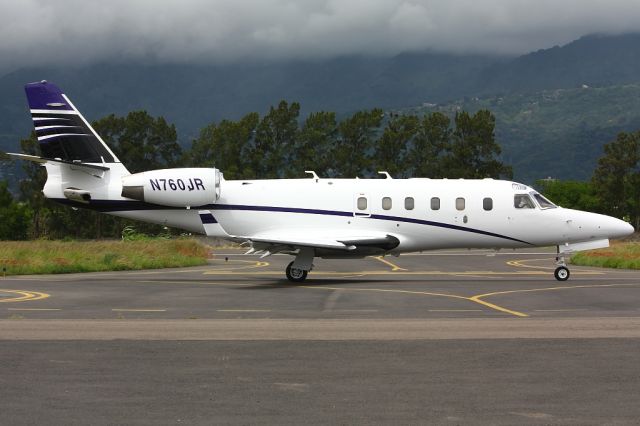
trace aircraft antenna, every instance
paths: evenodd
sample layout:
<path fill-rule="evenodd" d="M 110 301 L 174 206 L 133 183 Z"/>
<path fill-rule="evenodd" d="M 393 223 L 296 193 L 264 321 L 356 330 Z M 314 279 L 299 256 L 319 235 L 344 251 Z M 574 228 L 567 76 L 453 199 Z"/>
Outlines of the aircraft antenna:
<path fill-rule="evenodd" d="M 318 175 L 317 175 L 315 171 L 309 170 L 305 170 L 305 173 L 313 175 L 312 176 L 312 178 L 316 179 L 316 180 L 320 179 Z"/>

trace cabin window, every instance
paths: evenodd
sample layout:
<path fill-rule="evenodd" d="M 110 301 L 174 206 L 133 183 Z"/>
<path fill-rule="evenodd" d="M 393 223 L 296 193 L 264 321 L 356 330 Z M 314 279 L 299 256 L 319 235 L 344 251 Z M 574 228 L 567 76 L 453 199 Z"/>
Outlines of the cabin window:
<path fill-rule="evenodd" d="M 483 208 L 485 211 L 489 211 L 493 209 L 493 202 L 492 198 L 484 198 L 483 201 Z"/>
<path fill-rule="evenodd" d="M 440 198 L 436 197 L 432 197 L 430 202 L 430 206 L 432 210 L 439 210 L 440 208 Z"/>
<path fill-rule="evenodd" d="M 385 210 L 390 210 L 392 207 L 392 199 L 389 197 L 383 197 L 382 200 L 382 208 Z"/>
<path fill-rule="evenodd" d="M 535 207 L 534 203 L 533 202 L 530 197 L 526 194 L 518 194 L 514 195 L 514 207 L 517 209 L 534 209 Z"/>
<path fill-rule="evenodd" d="M 461 197 L 457 198 L 456 199 L 456 204 L 455 202 L 456 208 L 457 210 L 461 211 L 465 209 L 465 199 Z"/>
<path fill-rule="evenodd" d="M 357 200 L 357 208 L 360 210 L 366 210 L 367 208 L 367 198 L 365 197 L 359 197 Z"/>
<path fill-rule="evenodd" d="M 414 198 L 412 197 L 406 197 L 405 200 L 405 209 L 408 210 L 413 210 L 414 208 Z"/>

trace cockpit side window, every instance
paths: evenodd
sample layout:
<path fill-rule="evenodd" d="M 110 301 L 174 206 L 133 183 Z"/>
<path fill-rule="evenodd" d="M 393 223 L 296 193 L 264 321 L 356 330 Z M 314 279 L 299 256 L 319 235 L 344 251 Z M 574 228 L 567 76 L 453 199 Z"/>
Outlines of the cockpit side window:
<path fill-rule="evenodd" d="M 517 194 L 515 195 L 514 196 L 514 207 L 517 209 L 533 209 L 536 207 L 535 206 L 529 195 L 525 194 Z"/>
<path fill-rule="evenodd" d="M 557 206 L 540 194 L 536 192 L 531 193 L 542 209 L 554 208 L 558 207 Z"/>

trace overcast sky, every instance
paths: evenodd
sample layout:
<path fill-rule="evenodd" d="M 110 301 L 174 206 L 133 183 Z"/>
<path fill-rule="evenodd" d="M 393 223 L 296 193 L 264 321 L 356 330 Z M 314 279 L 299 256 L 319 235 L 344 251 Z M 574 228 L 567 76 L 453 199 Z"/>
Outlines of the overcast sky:
<path fill-rule="evenodd" d="M 430 49 L 448 52 L 517 54 L 566 43 L 588 33 L 614 33 L 640 31 L 640 0 L 309 0 L 100 0 L 0 0 L 0 66 L 8 68 L 66 62 L 82 63 L 107 60 L 149 60 L 175 62 L 221 62 L 260 58 L 319 58 L 356 53 L 390 55 L 404 51 Z"/>

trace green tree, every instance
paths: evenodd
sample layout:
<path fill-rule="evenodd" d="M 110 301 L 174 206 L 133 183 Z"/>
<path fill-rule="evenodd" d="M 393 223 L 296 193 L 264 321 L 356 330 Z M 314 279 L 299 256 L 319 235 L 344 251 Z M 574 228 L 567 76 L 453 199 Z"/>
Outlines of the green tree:
<path fill-rule="evenodd" d="M 179 164 L 181 156 L 181 148 L 177 141 L 177 134 L 175 126 L 166 122 L 163 117 L 152 117 L 145 111 L 134 111 L 123 117 L 118 117 L 112 114 L 93 123 L 93 127 L 103 139 L 132 173 L 161 168 L 175 167 Z"/>
<path fill-rule="evenodd" d="M 217 129 L 216 123 L 212 123 L 200 129 L 198 137 L 192 141 L 190 149 L 183 151 L 183 164 L 188 167 L 211 167 L 214 163 L 217 156 L 214 148 L 215 142 L 215 133 Z"/>
<path fill-rule="evenodd" d="M 27 204 L 16 201 L 8 189 L 8 183 L 5 181 L 0 181 L 0 240 L 24 240 L 28 238 L 29 225 L 31 221 L 32 213 Z"/>
<path fill-rule="evenodd" d="M 446 168 L 452 178 L 482 178 L 491 177 L 495 178 L 506 177 L 510 178 L 512 174 L 511 167 L 505 165 L 497 159 L 502 150 L 495 140 L 495 117 L 489 110 L 480 110 L 473 115 L 465 111 L 457 113 L 455 117 L 455 126 L 449 153 L 445 161 Z"/>
<path fill-rule="evenodd" d="M 629 219 L 637 230 L 640 225 L 640 172 L 639 168 L 640 152 L 640 132 L 630 133 L 623 132 L 617 135 L 616 140 L 604 146 L 604 155 L 599 159 L 598 164 L 593 176 L 592 181 L 596 194 L 601 201 L 601 212 L 621 218 Z"/>
<path fill-rule="evenodd" d="M 386 171 L 395 177 L 407 177 L 411 172 L 411 163 L 409 159 L 415 137 L 418 131 L 420 122 L 417 116 L 413 115 L 393 115 L 386 125 L 382 135 L 378 141 L 375 159 L 377 169 Z"/>
<path fill-rule="evenodd" d="M 451 141 L 452 132 L 450 119 L 444 114 L 439 112 L 435 112 L 430 114 L 426 114 L 420 122 L 408 158 L 412 176 L 417 177 L 438 178 L 447 177 L 446 169 L 442 163 L 445 154 L 449 148 Z"/>
<path fill-rule="evenodd" d="M 298 118 L 300 110 L 300 103 L 294 102 L 290 105 L 282 99 L 276 108 L 271 107 L 269 113 L 263 117 L 257 127 L 254 143 L 247 151 L 250 166 L 248 172 L 254 178 L 277 178 L 291 173 L 291 160 L 298 133 Z"/>
<path fill-rule="evenodd" d="M 29 238 L 99 238 L 103 236 L 118 236 L 120 219 L 104 216 L 96 212 L 82 209 L 74 209 L 45 198 L 42 192 L 47 176 L 45 168 L 25 160 L 22 165 L 26 177 L 20 181 L 20 199 L 28 206 L 31 213 L 31 219 L 27 228 Z M 40 155 L 40 150 L 34 132 L 29 137 L 21 141 L 21 149 L 23 153 L 34 155 Z"/>
<path fill-rule="evenodd" d="M 334 164 L 331 157 L 331 151 L 336 141 L 337 131 L 337 124 L 335 112 L 318 112 L 309 114 L 300 131 L 297 138 L 292 161 L 292 168 L 290 176 L 301 176 L 305 170 L 314 170 L 319 176 L 324 177 L 331 175 Z"/>
<path fill-rule="evenodd" d="M 202 129 L 198 138 L 193 141 L 191 149 L 188 154 L 189 160 L 185 163 L 194 167 L 216 167 L 222 171 L 227 179 L 238 179 L 246 176 L 249 166 L 244 152 L 251 149 L 250 144 L 252 143 L 259 120 L 259 116 L 256 112 L 245 115 L 240 121 L 223 120 L 217 126 L 214 122 Z"/>
<path fill-rule="evenodd" d="M 543 195 L 558 205 L 567 208 L 588 211 L 599 211 L 601 207 L 599 199 L 591 182 L 573 181 L 566 181 L 547 179 L 536 181 L 536 186 Z"/>
<path fill-rule="evenodd" d="M 45 168 L 28 161 L 22 161 L 22 167 L 25 177 L 19 182 L 19 188 L 20 200 L 26 203 L 32 211 L 32 220 L 28 229 L 29 238 L 40 238 L 45 236 L 47 232 L 47 224 L 50 213 L 49 209 L 50 205 L 44 197 L 42 191 L 47 177 Z M 30 137 L 20 140 L 21 152 L 25 154 L 39 156 L 41 155 L 39 145 L 34 131 L 28 136 Z"/>
<path fill-rule="evenodd" d="M 381 109 L 376 108 L 368 111 L 361 111 L 357 112 L 352 116 L 340 122 L 338 126 L 339 134 L 337 142 L 334 147 L 332 154 L 336 171 L 344 177 L 351 178 L 358 176 L 366 176 L 371 175 L 372 156 L 375 145 L 375 138 L 384 116 Z"/>

